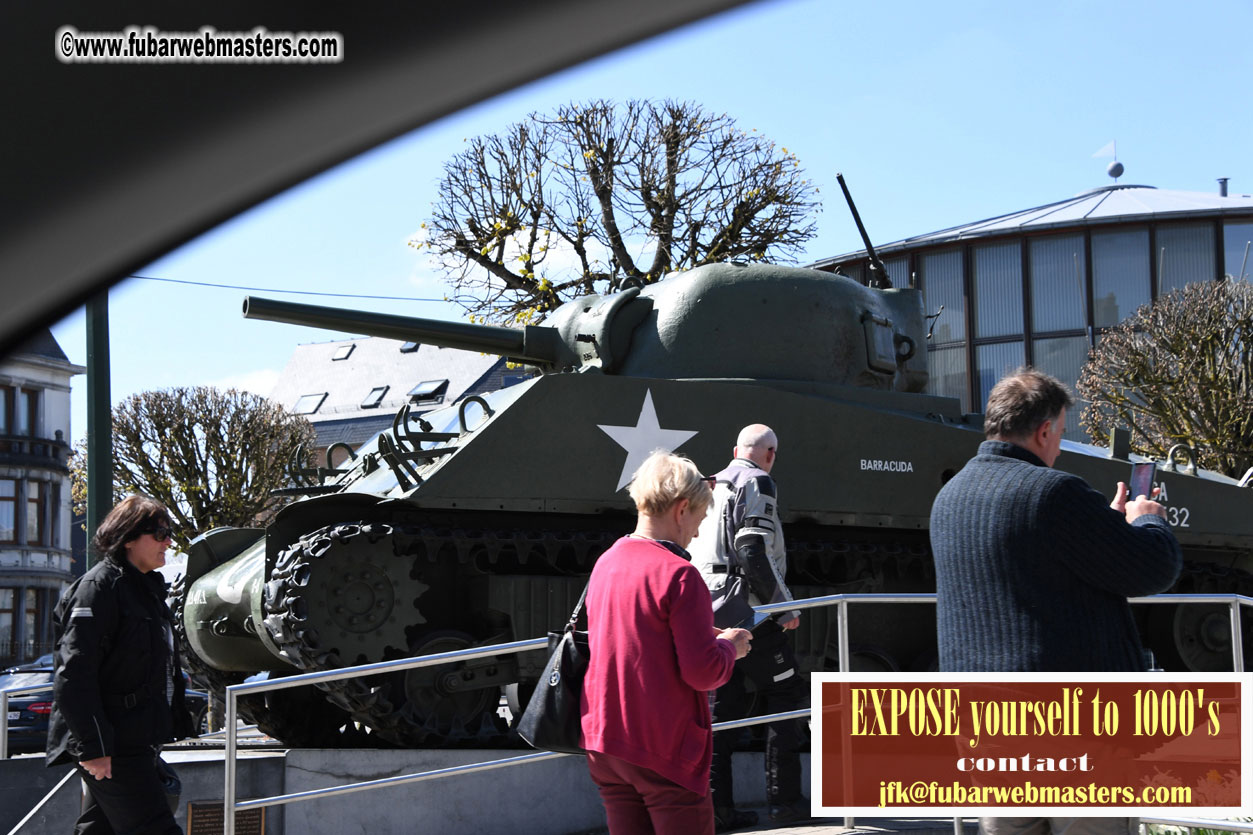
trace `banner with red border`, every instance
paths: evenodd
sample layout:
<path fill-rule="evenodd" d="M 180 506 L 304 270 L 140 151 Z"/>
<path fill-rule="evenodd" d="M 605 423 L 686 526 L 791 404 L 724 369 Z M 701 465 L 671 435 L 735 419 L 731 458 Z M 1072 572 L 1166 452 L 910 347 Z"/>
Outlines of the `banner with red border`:
<path fill-rule="evenodd" d="M 813 713 L 812 802 L 814 815 L 920 815 L 1159 816 L 1166 815 L 1227 817 L 1253 807 L 1253 778 L 1245 762 L 1253 735 L 1249 722 L 1253 676 L 1233 673 L 1163 674 L 815 673 L 811 676 Z"/>

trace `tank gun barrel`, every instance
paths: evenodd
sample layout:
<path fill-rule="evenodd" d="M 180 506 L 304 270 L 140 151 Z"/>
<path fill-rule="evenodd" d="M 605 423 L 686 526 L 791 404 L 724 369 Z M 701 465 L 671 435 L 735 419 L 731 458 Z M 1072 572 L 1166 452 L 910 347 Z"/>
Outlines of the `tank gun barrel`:
<path fill-rule="evenodd" d="M 448 348 L 489 353 L 546 366 L 563 364 L 563 345 L 555 328 L 543 326 L 528 326 L 518 329 L 360 311 L 347 311 L 329 307 L 281 301 L 256 297 L 246 297 L 243 302 L 243 314 L 245 318 L 286 323 L 406 341 L 423 342 Z"/>
<path fill-rule="evenodd" d="M 878 256 L 875 250 L 861 219 L 850 192 L 841 173 L 836 173 L 836 179 L 841 187 L 857 227 L 865 245 L 869 262 L 870 279 L 867 285 L 880 289 L 889 289 L 893 286 L 885 266 Z"/>

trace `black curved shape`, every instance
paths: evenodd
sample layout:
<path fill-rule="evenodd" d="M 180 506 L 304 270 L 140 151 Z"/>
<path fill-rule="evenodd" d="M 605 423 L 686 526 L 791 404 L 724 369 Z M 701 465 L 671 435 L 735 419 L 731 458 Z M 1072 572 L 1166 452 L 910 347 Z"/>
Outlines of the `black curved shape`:
<path fill-rule="evenodd" d="M 0 203 L 0 274 L 6 303 L 0 306 L 0 354 L 79 305 L 96 292 L 210 228 L 286 188 L 392 138 L 500 92 L 607 51 L 740 4 L 745 0 L 537 0 L 527 3 L 487 0 L 471 4 L 396 4 L 365 1 L 351 7 L 258 0 L 148 4 L 70 0 L 60 3 L 0 3 L 0 46 L 12 78 L 3 95 L 6 130 L 0 132 L 4 198 Z M 193 32 L 208 24 L 221 32 L 247 32 L 260 25 L 273 32 L 339 32 L 343 37 L 345 60 L 336 64 L 62 64 L 55 57 L 55 33 L 68 24 L 83 33 L 121 31 L 131 25 L 150 25 L 167 32 Z"/>

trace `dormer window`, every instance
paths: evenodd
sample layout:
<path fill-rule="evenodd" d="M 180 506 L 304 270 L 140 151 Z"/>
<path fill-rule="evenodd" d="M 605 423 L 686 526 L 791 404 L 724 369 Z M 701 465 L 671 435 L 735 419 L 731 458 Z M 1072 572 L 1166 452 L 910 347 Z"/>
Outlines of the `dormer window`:
<path fill-rule="evenodd" d="M 434 405 L 442 403 L 446 395 L 449 381 L 445 379 L 431 380 L 421 382 L 408 392 L 409 400 L 415 405 Z"/>
<path fill-rule="evenodd" d="M 300 397 L 292 409 L 292 413 L 299 415 L 316 413 L 327 396 L 327 392 L 307 394 Z"/>
<path fill-rule="evenodd" d="M 400 353 L 415 353 L 420 347 L 420 342 L 409 341 L 402 344 L 399 349 Z"/>
<path fill-rule="evenodd" d="M 365 409 L 378 408 L 390 387 L 385 385 L 372 388 L 369 393 L 361 403 L 360 408 Z"/>
<path fill-rule="evenodd" d="M 348 359 L 355 348 L 355 342 L 340 346 L 332 356 L 332 361 L 339 361 Z"/>

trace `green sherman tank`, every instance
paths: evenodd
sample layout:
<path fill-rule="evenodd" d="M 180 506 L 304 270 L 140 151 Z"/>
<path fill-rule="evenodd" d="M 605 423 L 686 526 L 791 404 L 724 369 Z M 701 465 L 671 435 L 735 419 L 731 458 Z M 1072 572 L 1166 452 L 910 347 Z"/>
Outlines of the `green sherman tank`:
<path fill-rule="evenodd" d="M 685 453 L 707 472 L 722 467 L 739 429 L 750 421 L 771 424 L 783 443 L 777 465 L 793 592 L 802 597 L 833 593 L 934 591 L 934 577 L 927 536 L 929 511 L 936 491 L 973 454 L 982 437 L 980 415 L 962 414 L 958 400 L 926 394 L 925 316 L 919 290 L 865 287 L 845 277 L 805 269 L 720 264 L 671 275 L 654 285 L 569 302 L 542 325 L 513 330 L 247 299 L 245 316 L 494 353 L 536 366 L 544 373 L 525 382 L 414 419 L 403 409 L 388 430 L 357 452 L 348 469 L 286 507 L 265 531 L 225 529 L 207 533 L 192 546 L 177 601 L 192 664 L 217 687 L 261 670 L 281 675 L 536 637 L 560 623 L 572 607 L 598 554 L 634 525 L 634 510 L 624 488 L 637 463 L 658 446 Z M 363 728 L 392 744 L 498 743 L 507 730 L 498 715 L 502 689 L 516 707 L 541 672 L 541 652 L 275 693 L 276 701 L 244 705 L 265 730 L 293 744 L 332 744 Z M 1176 591 L 1253 593 L 1253 492 L 1218 474 L 1161 468 L 1158 482 L 1188 563 Z M 854 670 L 925 670 L 935 668 L 934 611 L 930 605 L 863 604 L 852 608 L 850 654 Z M 1140 607 L 1141 629 L 1166 668 L 1206 670 L 1230 668 L 1226 608 Z M 1129 461 L 1104 449 L 1067 443 L 1057 464 L 1108 492 L 1129 474 Z M 834 610 L 814 610 L 802 617 L 797 653 L 808 670 L 838 665 Z"/>

